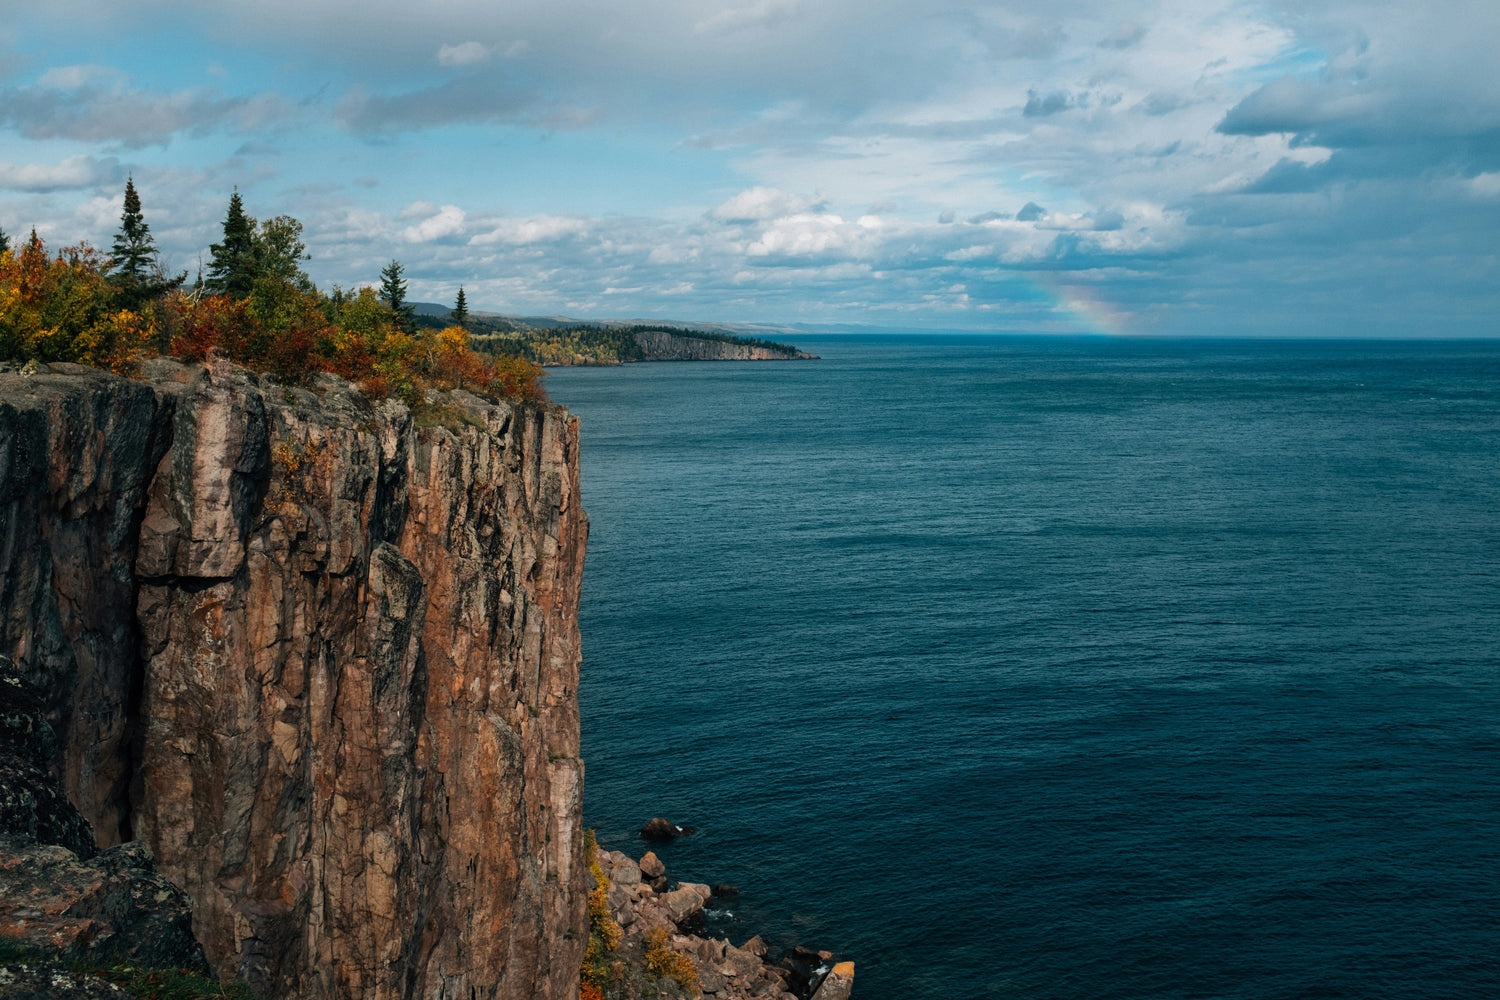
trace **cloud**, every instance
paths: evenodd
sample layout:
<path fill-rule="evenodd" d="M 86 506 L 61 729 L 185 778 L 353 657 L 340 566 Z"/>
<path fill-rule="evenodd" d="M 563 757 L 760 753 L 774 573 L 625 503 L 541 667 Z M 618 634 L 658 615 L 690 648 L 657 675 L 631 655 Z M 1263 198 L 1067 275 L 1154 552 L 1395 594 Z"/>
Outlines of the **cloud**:
<path fill-rule="evenodd" d="M 1034 202 L 1027 202 L 1020 211 L 1018 211 L 1015 218 L 1020 222 L 1032 222 L 1043 218 L 1046 214 L 1046 210 L 1042 207 Z"/>
<path fill-rule="evenodd" d="M 1313 78 L 1288 76 L 1277 79 L 1261 87 L 1230 109 L 1215 128 L 1226 135 L 1263 135 L 1273 133 L 1306 133 L 1332 123 L 1343 123 L 1354 117 L 1362 117 L 1375 107 L 1376 99 L 1373 95 L 1347 87 L 1334 87 Z"/>
<path fill-rule="evenodd" d="M 28 164 L 0 163 L 0 188 L 29 192 L 49 192 L 69 189 L 88 188 L 118 181 L 122 175 L 117 160 L 109 158 L 103 160 L 80 154 L 53 164 Z"/>
<path fill-rule="evenodd" d="M 803 213 L 816 206 L 810 200 L 775 189 L 764 187 L 754 187 L 742 191 L 718 205 L 711 214 L 714 219 L 723 222 L 740 223 L 761 222 Z"/>
<path fill-rule="evenodd" d="M 494 226 L 488 231 L 471 237 L 468 245 L 480 247 L 501 244 L 520 246 L 542 243 L 549 243 L 585 234 L 591 229 L 587 221 L 579 218 L 538 215 L 520 219 L 507 219 Z"/>
<path fill-rule="evenodd" d="M 244 132 L 264 129 L 291 116 L 292 111 L 277 95 L 266 93 L 245 97 L 230 97 L 210 88 L 198 87 L 166 92 L 133 88 L 126 73 L 98 66 L 65 66 L 46 71 L 34 85 L 0 89 L 0 126 L 16 130 L 27 139 L 66 139 L 86 141 L 116 141 L 133 148 L 165 143 L 176 134 L 204 135 L 214 131 Z"/>
<path fill-rule="evenodd" d="M 1023 110 L 1024 117 L 1043 117 L 1053 115 L 1069 109 L 1075 106 L 1074 97 L 1066 91 L 1055 91 L 1044 95 L 1034 90 L 1028 90 L 1028 98 Z"/>
<path fill-rule="evenodd" d="M 486 61 L 491 56 L 491 50 L 486 46 L 473 40 L 454 45 L 442 45 L 437 52 L 437 59 L 440 65 L 447 67 L 459 67 L 472 65 Z"/>
<path fill-rule="evenodd" d="M 1500 172 L 1489 172 L 1479 174 L 1469 180 L 1469 186 L 1475 195 L 1484 198 L 1491 198 L 1500 197 Z"/>
<path fill-rule="evenodd" d="M 754 3 L 738 7 L 728 7 L 696 22 L 693 29 L 698 33 L 733 32 L 750 27 L 770 27 L 795 15 L 800 7 L 800 0 L 758 0 Z"/>
<path fill-rule="evenodd" d="M 403 236 L 408 242 L 425 243 L 462 234 L 465 229 L 466 212 L 454 205 L 445 205 L 415 225 L 404 229 Z"/>
<path fill-rule="evenodd" d="M 528 93 L 503 85 L 497 79 L 463 76 L 445 83 L 388 96 L 351 91 L 335 110 L 335 117 L 348 129 L 368 135 L 385 135 L 461 123 L 498 123 L 502 121 L 520 121 L 535 109 L 535 99 Z"/>
<path fill-rule="evenodd" d="M 1107 36 L 1098 43 L 1100 48 L 1113 49 L 1127 49 L 1136 46 L 1145 36 L 1147 29 L 1136 22 L 1127 20 L 1121 23 Z"/>

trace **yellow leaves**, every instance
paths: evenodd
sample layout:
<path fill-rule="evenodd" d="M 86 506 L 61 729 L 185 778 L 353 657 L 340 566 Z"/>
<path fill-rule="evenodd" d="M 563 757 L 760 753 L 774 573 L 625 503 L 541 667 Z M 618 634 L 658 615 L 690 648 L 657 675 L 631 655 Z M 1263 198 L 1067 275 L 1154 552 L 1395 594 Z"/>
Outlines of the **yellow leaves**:
<path fill-rule="evenodd" d="M 688 957 L 668 947 L 668 931 L 663 927 L 656 927 L 647 933 L 645 940 L 646 947 L 645 956 L 647 969 L 651 974 L 660 978 L 672 978 L 691 995 L 698 996 L 701 987 L 697 970 Z"/>
<path fill-rule="evenodd" d="M 451 326 L 444 329 L 437 334 L 437 344 L 440 351 L 452 354 L 458 354 L 469 350 L 469 335 L 463 328 L 456 326 Z"/>

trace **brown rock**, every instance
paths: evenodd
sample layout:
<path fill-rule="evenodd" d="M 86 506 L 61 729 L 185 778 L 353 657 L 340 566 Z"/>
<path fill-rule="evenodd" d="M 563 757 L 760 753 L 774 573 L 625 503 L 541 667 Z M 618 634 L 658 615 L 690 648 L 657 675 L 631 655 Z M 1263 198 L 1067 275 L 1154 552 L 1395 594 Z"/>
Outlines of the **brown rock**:
<path fill-rule="evenodd" d="M 735 974 L 744 977 L 756 976 L 762 970 L 762 964 L 758 956 L 740 949 L 728 948 L 724 960 L 733 970 Z"/>
<path fill-rule="evenodd" d="M 701 910 L 707 899 L 697 891 L 696 887 L 685 885 L 662 896 L 662 902 L 669 917 L 674 924 L 680 924 Z"/>
<path fill-rule="evenodd" d="M 754 955 L 759 958 L 764 958 L 769 949 L 765 941 L 758 934 L 740 946 L 740 950 L 748 953 Z"/>
<path fill-rule="evenodd" d="M 648 822 L 639 832 L 644 839 L 664 841 L 674 839 L 684 834 L 684 829 L 661 817 L 655 817 Z"/>
<path fill-rule="evenodd" d="M 640 859 L 638 867 L 642 875 L 650 880 L 662 877 L 665 872 L 665 866 L 654 853 L 649 851 Z"/>
<path fill-rule="evenodd" d="M 104 847 L 139 837 L 192 900 L 194 927 L 215 970 L 273 996 L 373 998 L 449 995 L 560 1000 L 573 992 L 586 935 L 577 705 L 577 605 L 587 524 L 578 503 L 577 422 L 559 407 L 488 402 L 460 391 L 435 399 L 449 426 L 425 426 L 397 401 L 371 402 L 331 375 L 294 390 L 229 365 L 186 366 L 161 358 L 136 382 L 65 364 L 29 377 L 0 372 L 0 649 L 47 692 L 46 716 L 58 739 L 49 765 Z"/>
<path fill-rule="evenodd" d="M 615 884 L 632 890 L 641 883 L 641 871 L 634 861 L 623 855 L 608 875 Z"/>
<path fill-rule="evenodd" d="M 191 908 L 185 893 L 157 872 L 150 852 L 138 842 L 114 846 L 85 861 L 63 846 L 30 844 L 0 839 L 0 925 L 8 939 L 21 942 L 40 952 L 105 964 L 126 960 L 148 968 L 184 968 L 206 973 L 209 967 L 191 929 Z"/>

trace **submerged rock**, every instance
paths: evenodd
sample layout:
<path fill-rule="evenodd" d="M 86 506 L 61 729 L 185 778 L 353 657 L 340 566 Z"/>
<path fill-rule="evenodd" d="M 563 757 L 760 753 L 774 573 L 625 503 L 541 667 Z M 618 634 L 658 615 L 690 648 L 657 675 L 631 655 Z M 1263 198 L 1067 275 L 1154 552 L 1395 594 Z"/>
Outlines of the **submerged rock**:
<path fill-rule="evenodd" d="M 642 837 L 649 840 L 667 841 L 685 835 L 686 830 L 661 817 L 655 817 L 642 827 L 639 832 Z"/>

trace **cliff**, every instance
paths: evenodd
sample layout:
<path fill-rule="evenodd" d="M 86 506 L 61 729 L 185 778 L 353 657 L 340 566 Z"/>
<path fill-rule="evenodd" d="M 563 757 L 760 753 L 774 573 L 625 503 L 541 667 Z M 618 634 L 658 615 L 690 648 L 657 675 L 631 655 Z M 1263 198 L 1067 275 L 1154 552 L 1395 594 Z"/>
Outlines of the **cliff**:
<path fill-rule="evenodd" d="M 215 970 L 271 995 L 307 997 L 570 998 L 587 934 L 576 689 L 579 655 L 576 614 L 588 522 L 578 505 L 577 424 L 562 408 L 490 403 L 460 391 L 435 400 L 424 423 L 395 401 L 370 402 L 331 375 L 295 389 L 228 365 L 188 366 L 158 358 L 137 382 L 66 364 L 25 371 L 0 366 L 0 650 L 45 697 L 45 717 L 58 737 L 49 764 L 103 848 L 140 839 L 193 903 L 193 928 Z"/>
<path fill-rule="evenodd" d="M 659 330 L 646 330 L 634 332 L 634 338 L 644 355 L 643 360 L 660 361 L 747 360 L 813 360 L 816 356 L 797 350 L 681 335 Z"/>

